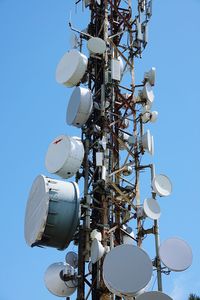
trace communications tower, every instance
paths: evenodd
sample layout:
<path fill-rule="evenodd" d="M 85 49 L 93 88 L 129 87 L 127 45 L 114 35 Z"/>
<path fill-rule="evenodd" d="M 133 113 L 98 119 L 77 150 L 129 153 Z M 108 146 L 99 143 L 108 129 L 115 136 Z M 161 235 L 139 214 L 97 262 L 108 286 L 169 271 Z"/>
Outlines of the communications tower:
<path fill-rule="evenodd" d="M 82 300 L 134 299 L 141 300 L 170 300 L 171 298 L 163 292 L 162 281 L 162 274 L 168 274 L 172 271 L 183 271 L 191 265 L 192 261 L 191 249 L 186 242 L 179 238 L 169 238 L 160 245 L 158 220 L 161 214 L 158 198 L 168 196 L 172 193 L 172 184 L 167 176 L 156 173 L 153 161 L 154 149 L 154 140 L 147 125 L 157 120 L 158 112 L 152 110 L 154 99 L 155 67 L 145 73 L 140 83 L 135 81 L 135 60 L 140 59 L 148 43 L 148 27 L 152 12 L 152 0 L 82 0 L 75 2 L 91 12 L 87 28 L 83 30 L 76 28 L 71 19 L 68 26 L 73 33 L 73 47 L 63 56 L 56 69 L 56 81 L 73 90 L 68 105 L 66 116 L 67 124 L 81 129 L 79 138 L 60 134 L 49 145 L 45 161 L 47 171 L 62 178 L 61 180 L 39 175 L 34 182 L 28 200 L 25 219 L 25 239 L 30 246 L 42 246 L 53 247 L 64 251 L 72 241 L 77 247 L 77 252 L 68 252 L 64 262 L 54 263 L 45 272 L 45 284 L 51 293 L 68 299 L 74 293 L 73 299 Z M 148 175 L 149 181 L 145 189 L 149 196 L 143 199 L 141 188 L 141 175 L 144 171 Z M 143 245 L 143 239 L 154 235 L 154 242 L 150 247 L 155 250 L 148 254 Z M 153 274 L 157 281 L 157 287 L 152 287 L 151 281 Z M 75 176 L 72 183 L 68 179 Z"/>

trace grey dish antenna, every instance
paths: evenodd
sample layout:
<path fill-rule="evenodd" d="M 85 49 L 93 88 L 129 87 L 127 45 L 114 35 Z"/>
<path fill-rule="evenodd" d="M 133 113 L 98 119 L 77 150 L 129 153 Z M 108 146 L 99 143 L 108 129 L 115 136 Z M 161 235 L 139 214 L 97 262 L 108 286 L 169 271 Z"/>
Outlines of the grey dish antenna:
<path fill-rule="evenodd" d="M 154 95 L 152 87 L 150 83 L 148 82 L 146 82 L 142 90 L 140 91 L 139 92 L 139 96 L 145 103 L 146 101 L 146 106 L 147 104 L 150 108 L 151 107 L 154 101 Z"/>
<path fill-rule="evenodd" d="M 77 268 L 78 266 L 78 254 L 72 251 L 71 251 L 67 253 L 65 259 L 67 264 L 71 265 L 73 268 Z"/>
<path fill-rule="evenodd" d="M 145 251 L 136 246 L 126 244 L 115 247 L 106 255 L 103 265 L 103 276 L 104 282 L 108 289 L 113 293 L 119 296 L 123 296 L 134 297 L 141 293 L 141 292 L 147 285 L 150 281 L 152 276 L 153 269 L 151 260 Z"/>
<path fill-rule="evenodd" d="M 191 266 L 193 257 L 191 248 L 190 247 L 185 241 L 179 238 L 175 237 L 174 238 L 170 238 L 164 241 L 161 245 L 159 251 L 160 258 L 162 262 L 166 267 L 172 271 L 178 272 L 183 271 L 187 269 Z"/>
<path fill-rule="evenodd" d="M 103 54 L 106 50 L 106 44 L 104 40 L 98 37 L 92 37 L 92 39 L 91 37 L 87 43 L 87 47 L 89 51 L 93 54 Z"/>
<path fill-rule="evenodd" d="M 149 82 L 151 86 L 154 86 L 155 85 L 156 73 L 156 68 L 154 67 L 152 67 L 149 71 L 145 73 L 144 78 L 145 81 Z"/>
<path fill-rule="evenodd" d="M 92 111 L 93 105 L 93 101 L 91 92 L 89 89 L 85 88 L 79 86 L 75 88 L 70 98 L 67 110 L 66 116 L 66 120 L 69 125 L 72 125 L 79 128 L 83 126 L 87 121 L 89 118 Z"/>

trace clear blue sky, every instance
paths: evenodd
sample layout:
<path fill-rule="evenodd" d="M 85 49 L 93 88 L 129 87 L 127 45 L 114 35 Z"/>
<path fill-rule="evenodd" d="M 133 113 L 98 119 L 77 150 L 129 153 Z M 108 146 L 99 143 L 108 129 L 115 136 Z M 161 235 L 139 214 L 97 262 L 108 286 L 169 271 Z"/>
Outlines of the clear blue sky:
<path fill-rule="evenodd" d="M 43 286 L 43 273 L 52 262 L 63 261 L 65 253 L 52 249 L 29 248 L 25 243 L 23 235 L 24 214 L 28 193 L 34 179 L 39 173 L 48 174 L 44 166 L 44 158 L 49 142 L 55 137 L 63 133 L 72 135 L 81 133 L 65 124 L 65 113 L 71 90 L 58 85 L 55 80 L 55 69 L 59 60 L 66 50 L 70 49 L 70 33 L 66 25 L 68 20 L 70 8 L 73 12 L 74 24 L 81 29 L 86 28 L 88 12 L 82 12 L 80 6 L 76 15 L 73 0 L 33 0 L 0 0 L 0 87 L 1 115 L 0 119 L 1 147 L 0 151 L 1 181 L 1 239 L 0 272 L 0 300 L 18 299 L 23 300 L 45 300 L 56 299 Z M 166 173 L 173 181 L 173 195 L 159 200 L 162 211 L 160 231 L 162 240 L 171 236 L 181 236 L 192 246 L 194 257 L 192 268 L 183 273 L 172 274 L 164 280 L 165 290 L 177 300 L 186 300 L 189 292 L 200 293 L 200 278 L 199 274 L 200 258 L 199 226 L 200 208 L 200 162 L 199 158 L 200 138 L 199 130 L 200 110 L 199 88 L 200 20 L 200 0 L 154 0 L 153 17 L 150 24 L 149 33 L 150 42 L 142 60 L 136 62 L 136 77 L 138 84 L 142 79 L 143 73 L 153 66 L 157 67 L 157 79 L 155 89 L 156 98 L 154 107 L 159 113 L 158 122 L 151 126 L 155 141 L 155 155 L 154 159 L 158 173 Z"/>

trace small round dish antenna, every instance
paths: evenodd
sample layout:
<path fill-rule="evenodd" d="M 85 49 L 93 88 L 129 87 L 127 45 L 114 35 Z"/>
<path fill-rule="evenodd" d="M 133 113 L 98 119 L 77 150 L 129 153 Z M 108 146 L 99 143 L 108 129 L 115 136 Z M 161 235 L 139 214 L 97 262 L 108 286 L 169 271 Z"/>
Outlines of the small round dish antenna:
<path fill-rule="evenodd" d="M 147 285 L 151 281 L 152 273 L 153 269 L 151 260 L 145 251 L 140 248 L 139 247 L 127 244 L 123 244 L 112 249 L 105 257 L 103 265 L 103 276 L 104 282 L 108 289 L 113 293 L 117 295 L 121 295 L 125 296 L 134 297 L 138 295 Z"/>
<path fill-rule="evenodd" d="M 145 215 L 149 218 L 153 220 L 157 220 L 159 219 L 161 214 L 160 207 L 157 201 L 151 198 L 147 198 L 149 199 L 145 199 L 144 202 L 143 207 Z"/>
<path fill-rule="evenodd" d="M 70 296 L 75 292 L 76 288 L 73 284 L 66 282 L 65 282 L 61 279 L 60 274 L 65 268 L 66 266 L 61 262 L 59 263 L 55 263 L 49 266 L 45 273 L 44 278 L 45 285 L 48 290 L 53 294 L 59 297 L 66 297 Z"/>
<path fill-rule="evenodd" d="M 76 85 L 80 82 L 84 75 L 87 69 L 88 60 L 86 56 L 75 49 L 73 49 L 68 52 L 64 54 L 57 67 L 56 72 L 56 81 L 61 84 L 63 84 L 68 87 L 72 87 Z"/>
<path fill-rule="evenodd" d="M 105 249 L 101 243 L 102 242 L 98 241 L 96 238 L 92 241 L 91 250 L 91 262 L 94 264 L 102 258 L 105 253 Z"/>
<path fill-rule="evenodd" d="M 131 166 L 125 166 L 122 172 L 123 175 L 126 176 L 130 176 L 133 172 L 133 170 Z"/>
<path fill-rule="evenodd" d="M 103 54 L 106 50 L 106 44 L 104 40 L 98 37 L 93 37 L 89 39 L 87 43 L 87 47 L 90 52 L 94 54 Z"/>
<path fill-rule="evenodd" d="M 146 82 L 143 89 L 141 94 L 142 98 L 146 100 L 148 105 L 150 105 L 150 107 L 153 103 L 154 99 L 154 95 L 152 87 L 149 82 Z"/>
<path fill-rule="evenodd" d="M 156 111 L 152 111 L 151 113 L 150 122 L 153 123 L 157 121 L 158 116 L 158 112 Z"/>
<path fill-rule="evenodd" d="M 66 120 L 69 125 L 72 125 L 79 128 L 83 126 L 87 121 L 92 111 L 93 105 L 92 95 L 90 90 L 79 86 L 75 88 L 70 98 L 67 110 L 66 116 Z"/>
<path fill-rule="evenodd" d="M 142 122 L 145 123 L 149 122 L 151 119 L 151 113 L 152 112 L 148 111 L 145 110 L 142 114 L 141 119 L 142 117 Z"/>
<path fill-rule="evenodd" d="M 172 298 L 165 294 L 161 292 L 157 291 L 150 291 L 152 292 L 147 292 L 142 294 L 135 299 L 139 300 L 173 300 Z"/>
<path fill-rule="evenodd" d="M 74 182 L 67 182 L 59 181 L 42 175 L 38 175 L 32 185 L 27 204 L 26 209 L 24 229 L 25 239 L 28 245 L 32 247 L 35 246 L 44 246 L 53 247 L 62 250 L 68 246 L 76 230 L 79 219 L 79 206 L 80 208 L 79 190 L 78 185 Z"/>
<path fill-rule="evenodd" d="M 152 123 L 156 122 L 158 117 L 158 112 L 156 111 L 152 111 L 152 112 L 148 110 L 146 110 L 146 106 L 142 113 L 141 118 L 143 123 L 146 123 L 150 121 Z"/>
<path fill-rule="evenodd" d="M 152 67 L 149 71 L 145 73 L 144 78 L 144 80 L 149 82 L 151 86 L 154 86 L 155 85 L 156 73 L 156 68 L 154 67 Z"/>
<path fill-rule="evenodd" d="M 72 137 L 64 135 L 60 135 L 53 140 L 49 146 L 48 149 L 45 160 L 45 166 L 49 173 L 55 174 L 61 177 L 66 179 L 71 177 L 77 172 L 81 165 L 84 155 L 84 149 L 82 141 L 77 137 Z"/>
<path fill-rule="evenodd" d="M 170 238 L 164 241 L 161 245 L 159 251 L 159 255 L 162 262 L 168 269 L 172 271 L 179 272 L 183 271 L 187 269 L 191 266 L 193 257 L 191 248 L 184 240 L 174 237 L 176 238 Z"/>
<path fill-rule="evenodd" d="M 78 266 L 78 257 L 77 253 L 76 253 L 72 251 L 71 251 L 67 253 L 65 259 L 66 263 L 73 267 L 73 268 L 77 268 Z"/>
<path fill-rule="evenodd" d="M 142 136 L 141 141 L 142 146 L 144 150 L 145 150 L 152 155 L 154 154 L 154 148 L 153 139 L 151 135 L 149 130 L 147 130 L 145 134 Z"/>
<path fill-rule="evenodd" d="M 170 180 L 167 176 L 160 174 L 155 176 L 152 182 L 152 185 L 153 189 L 156 193 L 157 194 L 162 197 L 167 196 L 169 196 L 172 192 L 172 185 Z"/>

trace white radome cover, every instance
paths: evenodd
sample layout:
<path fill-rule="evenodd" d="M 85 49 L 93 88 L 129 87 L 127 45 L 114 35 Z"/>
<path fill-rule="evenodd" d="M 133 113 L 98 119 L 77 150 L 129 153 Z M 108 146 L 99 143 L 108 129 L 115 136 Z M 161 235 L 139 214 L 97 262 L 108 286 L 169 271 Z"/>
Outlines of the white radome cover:
<path fill-rule="evenodd" d="M 145 199 L 144 202 L 143 206 L 144 212 L 146 216 L 153 220 L 157 220 L 159 219 L 161 214 L 160 207 L 157 201 L 152 198 L 147 198 L 149 199 Z"/>
<path fill-rule="evenodd" d="M 167 176 L 162 174 L 157 174 L 159 175 L 155 175 L 154 179 L 153 177 L 152 186 L 154 191 L 160 196 L 169 196 L 172 192 L 172 184 L 170 180 Z"/>
<path fill-rule="evenodd" d="M 115 294 L 119 295 L 134 296 L 139 295 L 137 294 L 146 287 L 150 281 L 152 276 L 153 269 L 151 260 L 145 251 L 138 247 L 128 244 L 123 244 L 112 249 L 106 256 L 104 260 L 103 267 L 103 276 L 104 282 L 108 289 Z"/>
<path fill-rule="evenodd" d="M 149 82 L 147 82 L 144 87 L 143 90 L 143 96 L 147 101 L 149 105 L 152 105 L 154 100 L 154 95 L 152 87 Z"/>
<path fill-rule="evenodd" d="M 151 85 L 152 86 L 156 85 L 155 84 L 156 76 L 156 68 L 154 67 L 152 67 L 149 71 L 145 73 L 145 78 Z"/>
<path fill-rule="evenodd" d="M 92 240 L 91 249 L 91 262 L 94 264 L 95 263 L 102 258 L 105 252 L 105 248 L 103 246 L 100 241 L 98 241 L 95 237 L 93 241 Z"/>
<path fill-rule="evenodd" d="M 60 135 L 53 140 L 49 146 L 48 149 L 45 160 L 45 165 L 47 170 L 51 173 L 56 174 L 61 177 L 66 179 L 71 177 L 77 172 L 81 165 L 84 155 L 84 149 L 82 141 L 78 138 L 74 137 L 70 137 L 65 135 Z"/>
<path fill-rule="evenodd" d="M 150 132 L 149 128 L 146 132 L 147 133 L 144 133 L 141 139 L 141 142 L 143 147 L 146 151 L 152 155 L 154 154 L 154 147 L 153 142 L 154 142 L 150 133 Z"/>
<path fill-rule="evenodd" d="M 68 52 L 64 54 L 64 55 L 57 66 L 56 73 L 56 81 L 61 84 L 63 84 L 68 87 L 72 87 L 78 84 L 84 75 L 87 69 L 88 60 L 86 56 L 75 49 L 73 49 Z"/>
<path fill-rule="evenodd" d="M 193 257 L 191 247 L 183 240 L 179 238 L 175 237 L 174 238 L 170 238 L 164 241 L 161 245 L 159 251 L 159 255 L 161 260 L 164 265 L 172 271 L 179 272 L 183 271 L 187 269 L 191 266 Z"/>
<path fill-rule="evenodd" d="M 75 182 L 71 183 L 58 180 L 52 179 L 43 175 L 37 176 L 32 185 L 28 198 L 25 215 L 24 232 L 26 243 L 31 246 L 38 242 L 42 239 L 46 226 L 47 219 L 49 211 L 50 195 L 52 189 L 57 192 L 58 197 L 63 195 L 68 188 L 68 198 L 72 190 L 76 189 L 77 197 L 80 198 L 78 185 Z"/>
<path fill-rule="evenodd" d="M 152 111 L 151 114 L 150 122 L 151 122 L 153 123 L 157 121 L 158 117 L 158 112 L 156 111 Z"/>
<path fill-rule="evenodd" d="M 66 266 L 61 262 L 59 263 L 55 263 L 49 266 L 46 271 L 44 276 L 44 280 L 46 288 L 53 294 L 59 297 L 67 297 L 71 295 L 75 292 L 76 288 L 76 287 L 69 283 L 67 285 L 60 277 L 60 272 L 65 269 Z"/>
<path fill-rule="evenodd" d="M 40 176 L 37 176 L 33 183 L 30 191 L 28 200 L 26 208 L 25 220 L 24 229 L 25 239 L 28 245 L 32 246 L 36 241 L 41 240 L 45 227 L 48 214 L 49 204 L 49 191 L 46 177 L 42 175 L 38 175 Z"/>
<path fill-rule="evenodd" d="M 83 126 L 87 121 L 92 111 L 93 106 L 93 102 L 91 90 L 79 86 L 75 88 L 70 98 L 68 105 L 66 116 L 66 121 L 69 125 L 73 125 L 79 128 Z"/>
<path fill-rule="evenodd" d="M 136 296 L 136 300 L 173 300 L 172 298 L 165 294 L 161 292 L 157 291 L 150 291 L 152 292 L 147 292 L 142 294 L 137 297 Z"/>
<path fill-rule="evenodd" d="M 89 39 L 87 43 L 87 47 L 90 52 L 96 54 L 103 54 L 106 50 L 106 44 L 104 40 L 98 37 L 93 37 Z"/>

